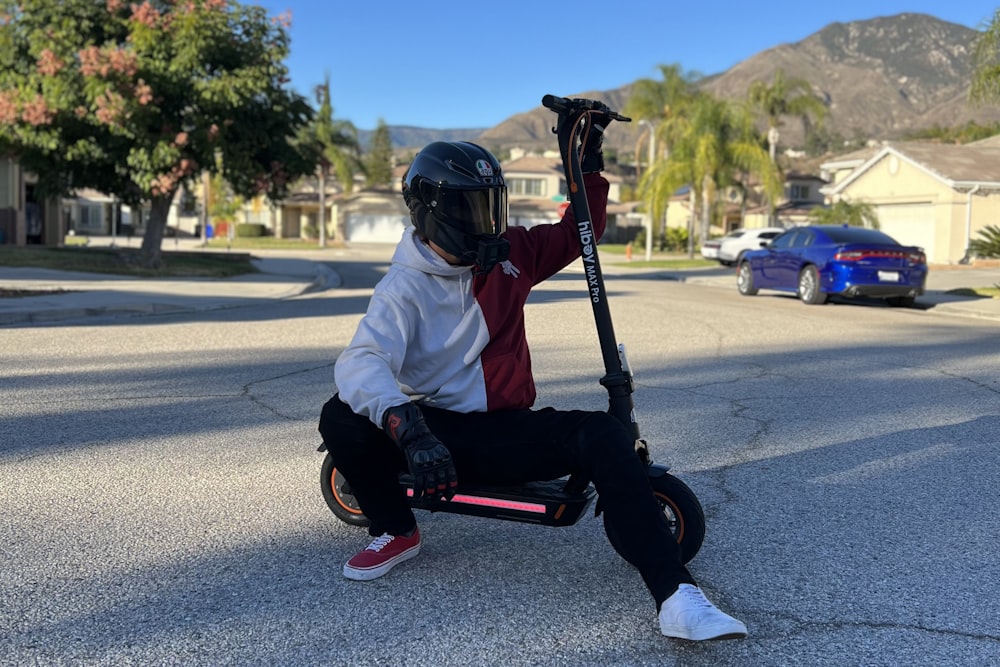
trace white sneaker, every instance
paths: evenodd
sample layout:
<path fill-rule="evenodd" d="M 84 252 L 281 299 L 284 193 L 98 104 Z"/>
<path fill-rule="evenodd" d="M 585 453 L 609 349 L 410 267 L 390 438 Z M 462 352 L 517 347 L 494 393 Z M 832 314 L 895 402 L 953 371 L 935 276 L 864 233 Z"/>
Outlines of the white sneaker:
<path fill-rule="evenodd" d="M 707 599 L 699 588 L 690 584 L 680 584 L 679 589 L 663 603 L 659 615 L 660 628 L 663 635 L 670 637 L 697 641 L 708 640 L 737 639 L 744 638 L 748 635 L 746 627 L 743 623 L 719 610 Z"/>

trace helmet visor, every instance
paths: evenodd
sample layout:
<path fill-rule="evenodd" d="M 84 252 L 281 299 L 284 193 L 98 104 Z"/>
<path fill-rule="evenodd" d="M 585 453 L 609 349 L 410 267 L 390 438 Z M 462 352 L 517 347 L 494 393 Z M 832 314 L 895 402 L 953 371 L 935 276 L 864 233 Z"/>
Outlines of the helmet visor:
<path fill-rule="evenodd" d="M 438 204 L 435 208 L 435 214 L 445 223 L 458 228 L 471 235 L 498 235 L 504 232 L 507 226 L 507 204 L 506 187 L 493 187 L 486 189 L 462 189 L 440 188 L 438 195 Z"/>

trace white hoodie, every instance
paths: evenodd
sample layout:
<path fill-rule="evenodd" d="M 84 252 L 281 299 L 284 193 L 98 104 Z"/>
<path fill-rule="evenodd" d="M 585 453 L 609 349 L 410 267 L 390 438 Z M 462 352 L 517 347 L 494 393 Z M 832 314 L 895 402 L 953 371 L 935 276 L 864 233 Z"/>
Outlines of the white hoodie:
<path fill-rule="evenodd" d="M 510 258 L 485 275 L 473 276 L 471 267 L 450 265 L 417 237 L 414 230 L 407 230 L 396 249 L 389 271 L 376 286 L 371 301 L 351 343 L 337 359 L 334 379 L 341 399 L 356 413 L 366 416 L 379 427 L 386 409 L 412 401 L 460 412 L 468 412 L 531 407 L 535 400 L 535 390 L 524 326 L 523 308 L 531 288 L 559 271 L 580 254 L 577 228 L 571 210 L 560 223 L 530 228 L 512 227 L 503 235 L 510 243 Z M 584 177 L 596 237 L 602 236 L 606 223 L 607 181 L 597 173 Z"/>

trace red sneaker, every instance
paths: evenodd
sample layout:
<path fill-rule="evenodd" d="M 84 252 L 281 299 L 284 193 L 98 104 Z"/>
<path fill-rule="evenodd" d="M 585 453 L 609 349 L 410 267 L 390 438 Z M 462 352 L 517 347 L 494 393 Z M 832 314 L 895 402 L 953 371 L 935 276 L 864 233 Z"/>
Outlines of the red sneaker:
<path fill-rule="evenodd" d="M 385 533 L 371 542 L 367 547 L 352 558 L 344 565 L 343 572 L 344 576 L 349 579 L 363 581 L 375 579 L 384 575 L 396 565 L 417 556 L 420 550 L 420 537 L 419 530 L 415 529 L 412 536 L 393 536 Z"/>

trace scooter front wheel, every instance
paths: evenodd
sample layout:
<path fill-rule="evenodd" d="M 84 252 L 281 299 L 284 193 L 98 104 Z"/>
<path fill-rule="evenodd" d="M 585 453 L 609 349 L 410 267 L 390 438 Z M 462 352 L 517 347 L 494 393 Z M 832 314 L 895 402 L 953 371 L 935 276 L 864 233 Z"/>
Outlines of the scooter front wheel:
<path fill-rule="evenodd" d="M 337 518 L 352 526 L 367 527 L 370 521 L 362 512 L 345 478 L 336 468 L 331 456 L 327 454 L 322 465 L 320 482 L 323 496 L 328 506 Z"/>
<path fill-rule="evenodd" d="M 664 473 L 649 478 L 656 499 L 661 508 L 680 547 L 682 560 L 685 564 L 692 560 L 701 548 L 705 534 L 705 519 L 702 507 L 693 491 L 681 480 L 668 473 Z M 605 522 L 606 533 L 612 545 L 620 552 L 621 540 L 614 528 Z"/>

